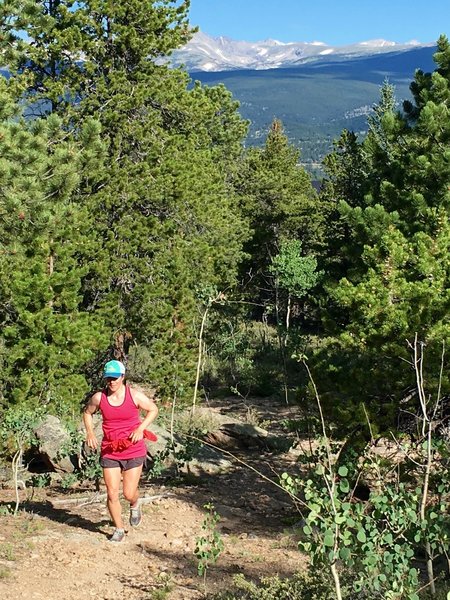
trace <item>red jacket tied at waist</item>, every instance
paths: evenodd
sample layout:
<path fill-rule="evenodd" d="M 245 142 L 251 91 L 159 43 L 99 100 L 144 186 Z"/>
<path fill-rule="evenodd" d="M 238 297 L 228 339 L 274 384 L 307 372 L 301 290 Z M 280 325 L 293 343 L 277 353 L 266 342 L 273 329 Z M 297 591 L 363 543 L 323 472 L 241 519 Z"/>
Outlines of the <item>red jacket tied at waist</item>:
<path fill-rule="evenodd" d="M 105 446 L 105 450 L 112 452 L 122 451 L 128 448 L 134 444 L 129 438 L 122 438 L 112 441 L 108 442 Z M 157 436 L 152 432 L 144 429 L 144 439 L 146 439 L 153 442 L 157 442 Z"/>

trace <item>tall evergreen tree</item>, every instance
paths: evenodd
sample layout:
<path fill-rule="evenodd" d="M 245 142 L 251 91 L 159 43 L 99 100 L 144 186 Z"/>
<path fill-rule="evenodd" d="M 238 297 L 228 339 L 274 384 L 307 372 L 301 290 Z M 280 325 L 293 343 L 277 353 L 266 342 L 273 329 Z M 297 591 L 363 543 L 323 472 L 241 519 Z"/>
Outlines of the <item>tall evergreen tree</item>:
<path fill-rule="evenodd" d="M 275 120 L 272 124 L 264 148 L 252 148 L 248 151 L 236 181 L 236 186 L 242 199 L 244 212 L 250 220 L 252 235 L 245 248 L 249 258 L 243 265 L 244 272 L 242 278 L 249 280 L 249 290 L 253 299 L 258 299 L 264 305 L 273 303 L 274 295 L 274 282 L 271 267 L 273 259 L 279 254 L 283 242 L 296 240 L 301 242 L 303 255 L 314 253 L 319 248 L 322 241 L 323 223 L 317 196 L 312 185 L 311 178 L 299 164 L 300 153 L 289 141 L 279 120 Z"/>
<path fill-rule="evenodd" d="M 88 118 L 95 117 L 101 124 L 108 151 L 105 167 L 96 174 L 98 183 L 80 191 L 89 195 L 89 209 L 97 227 L 92 233 L 98 245 L 97 260 L 83 283 L 84 301 L 91 311 L 100 312 L 109 332 L 110 352 L 125 359 L 130 344 L 144 344 L 149 350 L 151 358 L 147 375 L 164 389 L 174 380 L 174 362 L 185 385 L 194 380 L 190 370 L 196 351 L 196 320 L 204 288 L 230 286 L 234 281 L 246 227 L 242 221 L 236 197 L 226 178 L 230 163 L 238 157 L 246 126 L 237 113 L 237 104 L 224 88 L 204 89 L 197 85 L 190 88 L 188 74 L 168 67 L 164 62 L 172 50 L 187 41 L 190 35 L 187 19 L 189 2 L 134 0 L 114 2 L 107 0 L 90 0 L 79 2 L 56 0 L 28 2 L 13 0 L 3 14 L 3 28 L 9 32 L 9 43 L 3 46 L 3 54 L 13 66 L 10 90 L 28 99 L 35 109 L 59 113 L 69 133 L 77 130 Z M 13 33 L 19 29 L 27 33 L 26 44 Z"/>
<path fill-rule="evenodd" d="M 351 233 L 347 262 L 337 284 L 329 287 L 330 300 L 341 310 L 340 323 L 335 320 L 335 331 L 339 333 L 326 354 L 326 360 L 333 362 L 333 381 L 329 384 L 342 393 L 339 407 L 344 417 L 354 413 L 355 402 L 366 401 L 373 414 L 386 424 L 392 425 L 399 401 L 408 385 L 413 383 L 406 340 L 413 340 L 416 333 L 426 345 L 427 375 L 437 386 L 443 342 L 448 346 L 450 334 L 449 313 L 449 253 L 450 249 L 449 202 L 450 118 L 448 107 L 450 96 L 450 48 L 446 38 L 440 37 L 435 57 L 438 67 L 434 73 L 425 75 L 418 72 L 412 87 L 415 103 L 406 103 L 404 113 L 396 112 L 388 90 L 370 123 L 369 135 L 354 152 L 365 157 L 367 176 L 356 198 L 342 199 L 339 205 L 340 217 Z M 442 390 L 447 390 L 448 381 L 445 375 Z M 352 386 L 348 385 L 350 372 Z"/>
<path fill-rule="evenodd" d="M 0 312 L 1 334 L 0 338 L 2 403 L 50 404 L 65 410 L 89 388 L 81 370 L 105 345 L 102 336 L 104 330 L 101 320 L 94 314 L 83 310 L 82 280 L 89 271 L 89 263 L 95 251 L 89 233 L 91 218 L 86 207 L 79 203 L 78 191 L 93 170 L 97 170 L 104 154 L 98 122 L 86 121 L 77 139 L 68 138 L 57 115 L 29 123 L 22 119 L 4 120 L 0 125 L 0 217 L 2 226 L 0 233 Z"/>

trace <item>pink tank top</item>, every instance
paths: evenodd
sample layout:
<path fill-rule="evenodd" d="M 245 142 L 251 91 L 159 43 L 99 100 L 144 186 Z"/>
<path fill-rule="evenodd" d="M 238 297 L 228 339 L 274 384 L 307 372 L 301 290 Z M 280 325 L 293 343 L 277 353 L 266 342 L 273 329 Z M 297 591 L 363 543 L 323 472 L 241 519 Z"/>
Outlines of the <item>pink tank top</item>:
<path fill-rule="evenodd" d="M 124 401 L 120 406 L 114 406 L 110 404 L 106 391 L 102 392 L 99 408 L 102 414 L 103 421 L 102 425 L 103 429 L 103 438 L 101 446 L 101 456 L 107 458 L 118 460 L 127 460 L 131 458 L 146 456 L 147 452 L 145 441 L 141 440 L 120 451 L 112 451 L 110 442 L 122 439 L 127 439 L 134 430 L 139 426 L 141 422 L 139 414 L 139 410 L 132 398 L 130 388 L 126 385 Z"/>

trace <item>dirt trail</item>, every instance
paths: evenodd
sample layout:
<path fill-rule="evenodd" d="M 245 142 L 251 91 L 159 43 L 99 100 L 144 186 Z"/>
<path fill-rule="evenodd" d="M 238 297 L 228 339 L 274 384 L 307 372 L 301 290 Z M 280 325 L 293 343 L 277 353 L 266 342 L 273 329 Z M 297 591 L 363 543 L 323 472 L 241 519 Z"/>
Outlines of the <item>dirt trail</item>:
<path fill-rule="evenodd" d="M 221 518 L 218 526 L 224 543 L 224 550 L 216 564 L 208 572 L 207 589 L 210 594 L 221 591 L 230 586 L 234 574 L 241 573 L 250 578 L 273 574 L 288 575 L 302 568 L 304 561 L 298 551 L 292 529 L 287 526 L 283 517 L 293 514 L 288 498 L 253 471 L 236 462 L 233 471 L 223 475 L 204 477 L 198 485 L 173 487 L 141 485 L 142 495 L 157 497 L 144 506 L 144 521 L 138 529 L 129 531 L 125 543 L 113 544 L 107 540 L 112 530 L 104 501 L 98 502 L 92 488 L 69 493 L 60 489 L 40 490 L 17 517 L 3 514 L 0 518 L 0 598 L 9 600 L 34 599 L 57 600 L 76 600 L 87 598 L 98 600 L 151 600 L 156 597 L 171 600 L 191 600 L 204 598 L 203 580 L 197 576 L 197 563 L 193 554 L 196 538 L 202 534 L 201 526 L 205 516 L 204 504 L 211 501 Z M 283 457 L 263 456 L 255 451 L 242 457 L 270 477 L 275 478 L 274 471 L 280 472 L 296 459 L 287 455 Z M 0 515 L 14 499 L 13 490 L 0 490 Z"/>

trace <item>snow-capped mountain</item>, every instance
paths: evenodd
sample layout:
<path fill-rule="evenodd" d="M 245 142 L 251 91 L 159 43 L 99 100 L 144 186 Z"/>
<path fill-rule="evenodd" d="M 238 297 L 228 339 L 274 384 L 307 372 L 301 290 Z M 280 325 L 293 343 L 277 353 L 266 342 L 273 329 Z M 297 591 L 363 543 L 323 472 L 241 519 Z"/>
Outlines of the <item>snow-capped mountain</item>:
<path fill-rule="evenodd" d="M 321 42 L 292 42 L 286 43 L 271 39 L 257 42 L 236 41 L 226 37 L 211 37 L 202 32 L 197 32 L 186 46 L 175 51 L 171 57 L 171 63 L 177 66 L 184 65 L 188 71 L 207 71 L 212 72 L 241 69 L 259 70 L 289 67 L 324 60 L 342 60 L 346 58 L 355 58 L 389 52 L 399 52 L 432 45 L 413 41 L 403 44 L 380 39 L 361 42 L 345 46 L 331 46 Z"/>

